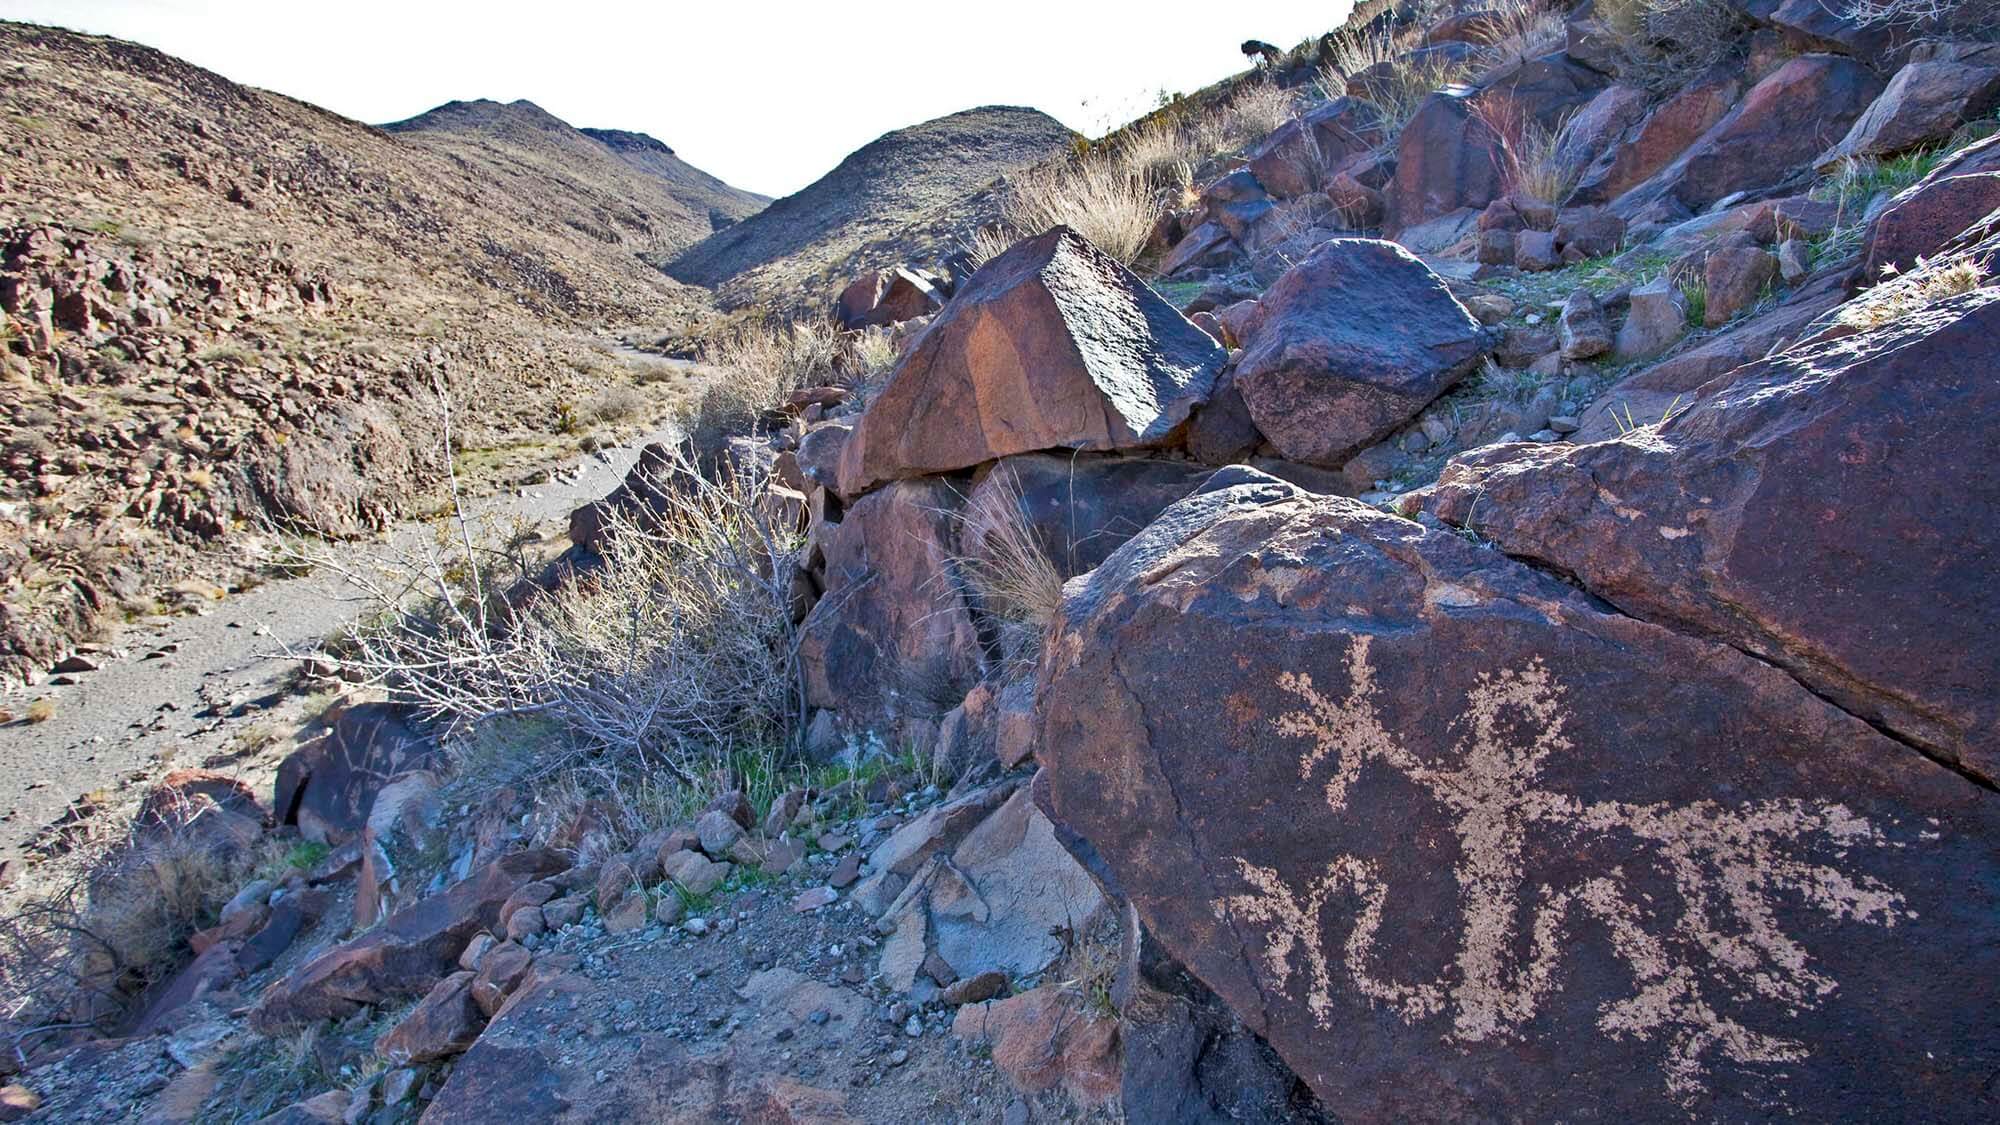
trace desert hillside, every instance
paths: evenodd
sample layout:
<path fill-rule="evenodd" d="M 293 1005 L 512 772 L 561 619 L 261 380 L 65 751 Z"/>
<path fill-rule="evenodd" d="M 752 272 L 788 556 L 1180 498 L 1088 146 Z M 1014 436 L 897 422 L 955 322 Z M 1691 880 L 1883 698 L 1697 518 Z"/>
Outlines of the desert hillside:
<path fill-rule="evenodd" d="M 0 525 L 0 666 L 11 679 L 44 666 L 123 604 L 139 607 L 184 577 L 228 584 L 229 567 L 199 564 L 214 547 L 265 522 L 341 536 L 381 526 L 427 501 L 441 477 L 436 387 L 459 405 L 458 453 L 480 471 L 496 462 L 480 451 L 507 447 L 513 476 L 567 452 L 609 407 L 649 410 L 653 392 L 619 392 L 629 373 L 600 335 L 641 325 L 649 338 L 682 330 L 709 302 L 638 258 L 684 246 L 713 229 L 715 210 L 740 216 L 755 204 L 700 176 L 638 169 L 612 149 L 528 107 L 450 106 L 390 134 L 224 78 L 139 45 L 22 24 L 4 24 L 0 106 L 8 127 L 0 155 L 0 268 L 6 277 L 7 397 L 0 415 L 4 500 Z"/>
<path fill-rule="evenodd" d="M 649 259 L 668 259 L 714 232 L 758 211 L 769 200 L 731 187 L 679 160 L 664 143 L 643 134 L 614 130 L 579 130 L 524 100 L 505 104 L 485 100 L 447 103 L 410 119 L 383 125 L 382 129 L 466 170 L 508 200 L 537 207 L 582 237 L 614 243 Z"/>
<path fill-rule="evenodd" d="M 827 267 L 847 259 L 861 244 L 888 237 L 932 211 L 962 206 L 1002 176 L 1067 150 L 1073 136 L 1067 128 L 1039 111 L 1015 107 L 986 107 L 957 113 L 887 134 L 849 155 L 836 168 L 798 192 L 774 202 L 750 220 L 714 234 L 665 265 L 666 272 L 683 281 L 716 289 L 725 304 L 801 305 L 818 300 Z"/>
<path fill-rule="evenodd" d="M 296 612 L 334 576 L 316 572 L 217 600 L 146 635 L 144 647 L 78 647 L 0 724 L 0 1120 L 575 1125 L 583 1121 L 760 1122 L 823 1125 L 2000 1120 L 2000 12 L 1978 0 L 1370 0 L 1340 27 L 1294 45 L 1242 44 L 1248 66 L 1101 138 L 1072 139 L 1030 110 L 980 110 L 889 136 L 800 194 L 714 233 L 670 264 L 728 303 L 762 300 L 699 324 L 703 374 L 676 426 L 593 459 L 560 504 L 516 490 L 513 525 L 482 529 L 466 504 L 404 527 L 337 617 Z M 9 159 L 42 170 L 26 202 L 77 216 L 12 235 L 7 305 L 13 520 L 37 534 L 124 519 L 73 505 L 124 487 L 181 520 L 234 487 L 344 512 L 425 445 L 349 354 L 398 357 L 412 387 L 468 377 L 465 347 L 540 344 L 552 367 L 610 314 L 666 316 L 690 295 L 635 263 L 653 212 L 531 172 L 592 143 L 523 106 L 448 106 L 455 139 L 420 145 L 231 86 L 146 51 L 16 30 L 48 145 L 9 140 Z M 325 349 L 270 324 L 378 324 L 345 297 L 357 266 L 315 232 L 353 215 L 393 214 L 416 250 L 365 249 L 484 317 Z M 118 239 L 121 221 L 170 227 L 173 207 L 284 218 L 304 174 L 271 153 L 381 170 L 298 224 L 296 249 L 239 249 L 223 268 Z M 459 224 L 515 217 L 516 191 L 576 222 L 523 229 L 508 246 L 515 276 Z M 496 365 L 483 425 L 503 426 L 526 380 Z M 190 182 L 173 154 L 243 151 Z M 400 177 L 478 167 L 442 197 Z M 356 403 L 337 424 L 308 407 L 304 387 Z M 259 628 L 290 642 L 284 662 L 250 644 Z"/>

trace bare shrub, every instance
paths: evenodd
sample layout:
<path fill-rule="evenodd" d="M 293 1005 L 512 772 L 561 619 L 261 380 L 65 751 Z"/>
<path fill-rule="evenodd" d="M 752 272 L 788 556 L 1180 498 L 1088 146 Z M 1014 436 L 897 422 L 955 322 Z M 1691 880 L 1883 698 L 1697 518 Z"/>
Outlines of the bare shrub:
<path fill-rule="evenodd" d="M 363 679 L 445 727 L 448 740 L 492 723 L 534 720 L 542 725 L 531 760 L 520 764 L 513 780 L 533 780 L 580 769 L 608 777 L 659 775 L 696 785 L 711 762 L 749 747 L 785 744 L 798 727 L 801 693 L 788 589 L 799 535 L 767 498 L 770 479 L 758 466 L 725 467 L 705 478 L 683 450 L 664 468 L 650 490 L 656 503 L 643 520 L 613 513 L 601 542 L 602 565 L 510 611 L 494 605 L 494 552 L 475 547 L 470 534 L 375 573 L 341 572 L 368 600 L 370 611 L 348 629 L 339 647 L 348 677 Z"/>
<path fill-rule="evenodd" d="M 1839 6 L 1841 13 L 1862 27 L 1881 26 L 1910 27 L 1941 23 L 1950 19 L 1966 6 L 1966 0 L 1844 0 Z"/>
<path fill-rule="evenodd" d="M 1112 152 L 1154 189 L 1176 189 L 1191 186 L 1198 165 L 1208 154 L 1200 152 L 1193 134 L 1177 117 L 1161 114 L 1122 133 L 1112 147 Z"/>
<path fill-rule="evenodd" d="M 972 552 L 954 561 L 984 612 L 1000 626 L 1002 656 L 1012 665 L 1032 668 L 1039 655 L 1041 640 L 1060 615 L 1063 579 L 1025 518 L 1019 481 L 1010 470 L 1000 469 L 1005 475 L 977 496 L 958 517 L 961 542 L 974 545 Z"/>
<path fill-rule="evenodd" d="M 1484 42 L 1478 48 L 1478 59 L 1488 73 L 1522 62 L 1546 55 L 1563 47 L 1566 41 L 1566 25 L 1562 11 L 1550 7 L 1542 0 L 1501 0 L 1486 7 Z"/>
<path fill-rule="evenodd" d="M 1263 137 L 1281 126 L 1292 117 L 1296 102 L 1294 95 L 1271 81 L 1248 82 L 1231 97 L 1222 110 L 1227 134 L 1242 143 Z"/>
<path fill-rule="evenodd" d="M 975 269 L 1003 253 L 1016 241 L 1012 232 L 997 224 L 985 224 L 978 228 L 963 244 L 963 248 L 967 253 Z"/>
<path fill-rule="evenodd" d="M 1602 0 L 1597 6 L 1598 15 L 1620 43 L 1620 77 L 1656 94 L 1668 92 L 1739 50 L 1748 23 L 1742 12 L 1722 0 Z"/>
<path fill-rule="evenodd" d="M 1023 172 L 1015 180 L 1003 206 L 1006 225 L 1031 237 L 1056 226 L 1068 226 L 1101 250 L 1126 264 L 1136 261 L 1144 247 L 1159 211 L 1146 179 L 1114 154 L 1092 153 L 1070 161 L 1041 165 Z"/>

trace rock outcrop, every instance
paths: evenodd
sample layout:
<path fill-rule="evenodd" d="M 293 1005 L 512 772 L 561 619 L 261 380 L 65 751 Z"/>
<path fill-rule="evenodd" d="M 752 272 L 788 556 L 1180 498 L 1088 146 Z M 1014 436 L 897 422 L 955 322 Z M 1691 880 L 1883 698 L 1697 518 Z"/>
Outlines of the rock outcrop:
<path fill-rule="evenodd" d="M 1995 798 L 1807 690 L 1784 672 L 1726 646 L 1616 614 L 1562 582 L 1491 550 L 1364 507 L 1265 480 L 1183 500 L 1071 590 L 1042 669 L 1044 807 L 1104 863 L 1150 932 L 1284 1057 L 1335 1115 L 1360 1119 L 1559 1115 L 1582 1100 L 1624 1116 L 1755 1117 L 1783 1103 L 1860 1117 L 1974 1106 L 1992 1047 L 1976 983 L 1994 971 Z M 1876 1043 L 1938 1043 L 1926 1056 L 1879 1052 Z"/>

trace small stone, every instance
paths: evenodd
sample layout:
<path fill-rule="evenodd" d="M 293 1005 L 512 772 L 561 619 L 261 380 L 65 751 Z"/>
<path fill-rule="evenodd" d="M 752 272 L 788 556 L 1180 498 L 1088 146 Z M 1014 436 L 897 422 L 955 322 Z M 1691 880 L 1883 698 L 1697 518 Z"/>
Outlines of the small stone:
<path fill-rule="evenodd" d="M 386 1108 L 403 1104 L 415 1091 L 421 1075 L 417 1070 L 409 1068 L 398 1068 L 389 1071 L 383 1076 L 380 1086 L 381 1102 Z"/>
<path fill-rule="evenodd" d="M 1806 279 L 1810 272 L 1810 246 L 1803 239 L 1792 238 L 1785 241 L 1778 246 L 1777 253 L 1780 278 L 1787 284 L 1795 286 Z"/>
<path fill-rule="evenodd" d="M 1551 429 L 1542 429 L 1530 435 L 1529 440 L 1534 442 L 1546 444 L 1558 440 L 1560 435 Z"/>
<path fill-rule="evenodd" d="M 957 981 L 945 988 L 942 997 L 945 1003 L 955 1006 L 989 1000 L 1005 991 L 1009 983 L 1007 975 L 999 970 L 990 970 Z"/>
<path fill-rule="evenodd" d="M 791 907 L 794 912 L 803 913 L 812 911 L 832 904 L 838 900 L 838 892 L 831 887 L 822 886 L 810 889 L 798 895 L 792 900 Z"/>
<path fill-rule="evenodd" d="M 661 896 L 654 908 L 654 920 L 661 925 L 670 927 L 679 920 L 685 909 L 684 903 L 678 894 L 668 893 Z"/>
<path fill-rule="evenodd" d="M 898 1048 L 889 1055 L 887 1060 L 890 1067 L 901 1067 L 909 1060 L 910 1054 L 907 1049 Z"/>
<path fill-rule="evenodd" d="M 1548 421 L 1548 429 L 1560 435 L 1566 435 L 1577 431 L 1580 427 L 1579 421 L 1576 417 L 1567 415 L 1556 415 L 1550 417 Z"/>
<path fill-rule="evenodd" d="M 923 1033 L 923 1026 L 919 1016 L 911 1014 L 903 1025 L 904 1034 L 911 1038 L 920 1038 Z"/>
<path fill-rule="evenodd" d="M 857 851 L 844 856 L 828 879 L 829 886 L 839 889 L 844 889 L 854 883 L 859 877 L 861 858 Z"/>
<path fill-rule="evenodd" d="M 709 932 L 710 926 L 706 919 L 699 917 L 685 919 L 681 924 L 684 931 L 694 936 L 703 936 Z"/>

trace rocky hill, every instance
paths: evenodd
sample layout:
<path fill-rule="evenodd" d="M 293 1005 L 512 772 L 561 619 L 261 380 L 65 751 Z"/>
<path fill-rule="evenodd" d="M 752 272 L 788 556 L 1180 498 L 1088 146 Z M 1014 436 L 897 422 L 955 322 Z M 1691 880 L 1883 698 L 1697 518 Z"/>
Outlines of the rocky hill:
<path fill-rule="evenodd" d="M 1073 138 L 1069 130 L 1039 111 L 1015 107 L 986 107 L 957 113 L 884 135 L 845 158 L 836 168 L 807 187 L 774 203 L 751 219 L 715 234 L 666 264 L 668 274 L 685 282 L 715 288 L 724 304 L 805 305 L 823 303 L 823 289 L 837 264 L 846 265 L 861 245 L 893 239 L 905 227 L 924 225 L 931 212 L 963 207 L 1001 176 L 1064 151 Z"/>
<path fill-rule="evenodd" d="M 679 160 L 666 145 L 644 134 L 613 130 L 578 130 L 526 100 L 504 103 L 482 100 L 447 103 L 413 118 L 380 126 L 384 130 L 475 173 L 506 199 L 537 207 L 584 237 L 617 244 L 649 260 L 667 260 L 717 230 L 760 210 L 769 200 L 733 188 Z"/>
<path fill-rule="evenodd" d="M 646 325 L 651 336 L 680 329 L 707 307 L 706 295 L 671 282 L 636 255 L 666 252 L 712 230 L 715 188 L 697 177 L 674 183 L 529 107 L 450 106 L 391 134 L 234 82 L 143 46 L 30 25 L 1 24 L 0 106 L 8 125 L 0 152 L 0 274 L 4 274 L 6 397 L 0 409 L 0 571 L 0 668 L 9 678 L 40 673 L 98 621 L 194 575 L 227 582 L 227 569 L 197 562 L 225 541 L 268 520 L 338 536 L 378 527 L 423 503 L 441 475 L 435 384 L 459 403 L 459 453 L 471 469 L 495 463 L 479 452 L 508 446 L 510 475 L 567 452 L 628 372 L 599 338 L 606 329 Z M 653 390 L 619 400 L 648 408 Z"/>

